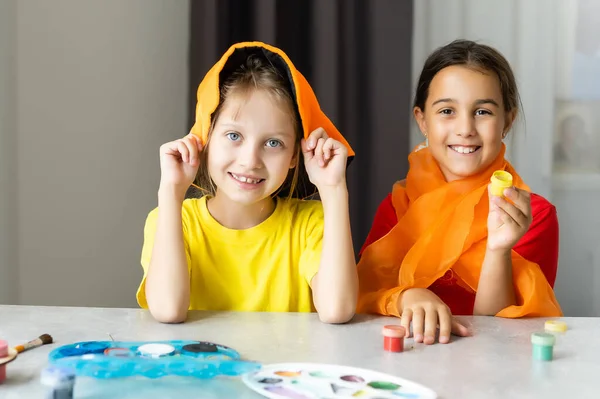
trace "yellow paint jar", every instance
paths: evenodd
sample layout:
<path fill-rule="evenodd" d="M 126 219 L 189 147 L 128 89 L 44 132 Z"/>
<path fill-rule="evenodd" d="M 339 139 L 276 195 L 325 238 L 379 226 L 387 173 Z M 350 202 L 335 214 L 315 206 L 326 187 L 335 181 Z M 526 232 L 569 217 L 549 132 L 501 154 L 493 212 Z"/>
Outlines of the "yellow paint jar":
<path fill-rule="evenodd" d="M 504 196 L 504 190 L 508 188 L 512 187 L 513 183 L 512 175 L 508 172 L 501 170 L 499 170 L 494 172 L 491 178 L 491 194 L 495 196 L 502 197 Z"/>

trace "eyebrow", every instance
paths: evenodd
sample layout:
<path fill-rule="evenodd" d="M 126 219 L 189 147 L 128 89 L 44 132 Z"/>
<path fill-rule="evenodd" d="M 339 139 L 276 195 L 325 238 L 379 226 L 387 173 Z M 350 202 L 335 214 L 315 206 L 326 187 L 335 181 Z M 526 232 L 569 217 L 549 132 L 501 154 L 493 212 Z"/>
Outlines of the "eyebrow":
<path fill-rule="evenodd" d="M 498 103 L 495 100 L 487 98 L 489 99 L 480 99 L 475 101 L 475 105 L 491 104 L 497 107 L 500 107 Z M 443 99 L 439 99 L 434 102 L 433 102 L 432 106 L 438 104 L 438 103 L 451 102 L 458 102 L 454 99 L 450 98 L 441 98 Z"/>

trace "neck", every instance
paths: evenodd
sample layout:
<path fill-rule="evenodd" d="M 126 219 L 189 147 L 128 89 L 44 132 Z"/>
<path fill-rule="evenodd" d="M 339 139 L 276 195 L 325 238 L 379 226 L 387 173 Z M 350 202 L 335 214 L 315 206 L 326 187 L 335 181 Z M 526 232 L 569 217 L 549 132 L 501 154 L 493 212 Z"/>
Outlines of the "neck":
<path fill-rule="evenodd" d="M 207 206 L 209 211 L 212 216 L 218 223 L 227 228 L 237 230 L 242 230 L 254 227 L 266 220 L 272 214 L 275 209 L 276 204 L 275 200 L 269 197 L 255 203 L 249 204 L 241 204 L 233 201 L 217 190 L 216 195 L 207 201 Z"/>

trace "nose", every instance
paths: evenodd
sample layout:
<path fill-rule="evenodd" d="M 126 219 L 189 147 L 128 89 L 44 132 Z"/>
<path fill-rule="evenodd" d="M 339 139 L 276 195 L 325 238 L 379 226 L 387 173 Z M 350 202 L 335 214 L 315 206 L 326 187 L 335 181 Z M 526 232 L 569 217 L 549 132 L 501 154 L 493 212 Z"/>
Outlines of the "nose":
<path fill-rule="evenodd" d="M 473 115 L 465 112 L 458 118 L 458 123 L 456 127 L 457 129 L 456 134 L 461 137 L 468 137 L 476 134 L 475 123 L 475 119 Z"/>
<path fill-rule="evenodd" d="M 254 170 L 259 169 L 263 166 L 262 157 L 262 147 L 248 141 L 241 147 L 239 152 L 237 161 L 239 165 L 243 167 L 247 170 Z"/>

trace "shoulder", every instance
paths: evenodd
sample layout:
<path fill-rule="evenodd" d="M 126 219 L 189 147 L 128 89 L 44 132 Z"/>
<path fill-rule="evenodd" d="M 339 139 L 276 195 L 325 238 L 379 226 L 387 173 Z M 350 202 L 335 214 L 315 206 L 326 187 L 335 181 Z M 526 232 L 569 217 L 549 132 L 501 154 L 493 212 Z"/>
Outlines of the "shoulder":
<path fill-rule="evenodd" d="M 203 196 L 202 198 L 187 199 L 186 198 L 182 204 L 182 221 L 184 224 L 187 222 L 198 219 L 201 212 L 202 207 L 205 206 L 206 200 Z M 148 213 L 146 220 L 146 226 L 151 227 L 156 225 L 158 217 L 159 209 L 157 206 Z"/>
<path fill-rule="evenodd" d="M 201 214 L 203 209 L 206 209 L 206 197 L 199 198 L 195 198 L 185 199 L 182 205 L 182 221 L 198 219 Z"/>
<path fill-rule="evenodd" d="M 279 205 L 282 209 L 282 213 L 283 213 L 289 216 L 290 213 L 298 218 L 321 217 L 323 216 L 323 209 L 321 201 L 317 200 L 305 200 L 293 198 L 288 199 L 279 199 Z"/>
<path fill-rule="evenodd" d="M 388 195 L 380 202 L 377 213 L 383 212 L 382 213 L 394 212 L 392 193 L 388 193 Z"/>
<path fill-rule="evenodd" d="M 542 196 L 538 194 L 531 193 L 531 208 L 533 223 L 537 224 L 542 223 L 552 223 L 557 222 L 557 212 L 556 208 L 552 203 Z"/>
<path fill-rule="evenodd" d="M 558 239 L 559 226 L 557 212 L 555 206 L 546 199 L 540 195 L 533 193 L 531 195 L 531 207 L 532 221 L 528 230 L 517 245 L 519 248 L 525 246 L 530 243 L 539 241 L 543 244 L 551 238 L 554 240 Z"/>
<path fill-rule="evenodd" d="M 304 200 L 292 198 L 290 199 L 279 199 L 281 210 L 278 215 L 281 219 L 280 226 L 287 225 L 293 231 L 302 235 L 321 234 L 324 229 L 324 213 L 321 201 L 317 200 Z"/>

